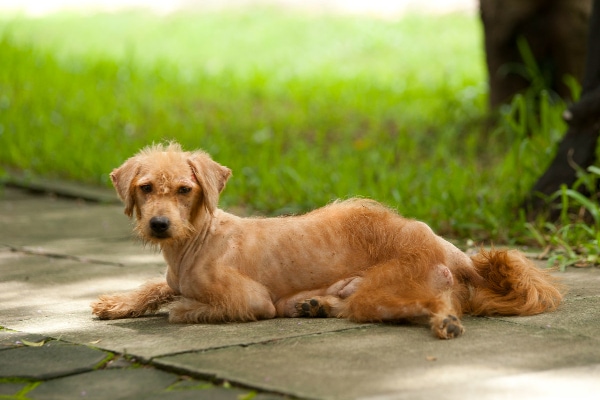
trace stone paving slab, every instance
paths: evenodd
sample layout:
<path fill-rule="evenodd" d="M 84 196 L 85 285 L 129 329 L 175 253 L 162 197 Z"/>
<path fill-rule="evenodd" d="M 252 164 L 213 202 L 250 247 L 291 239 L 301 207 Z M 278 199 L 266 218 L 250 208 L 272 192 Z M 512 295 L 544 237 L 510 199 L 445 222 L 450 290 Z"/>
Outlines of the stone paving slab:
<path fill-rule="evenodd" d="M 133 358 L 127 358 L 82 345 L 77 345 L 55 340 L 43 340 L 38 343 L 28 339 L 40 339 L 39 335 L 26 334 L 19 332 L 0 330 L 0 338 L 4 349 L 11 348 L 0 353 L 0 396 L 11 398 L 50 399 L 73 399 L 77 398 L 96 399 L 147 399 L 152 398 L 185 399 L 189 398 L 204 399 L 223 399 L 236 400 L 253 398 L 259 400 L 283 400 L 282 396 L 262 393 L 258 395 L 252 390 L 230 388 L 228 384 L 218 385 L 159 370 L 150 366 L 139 365 Z M 3 371 L 9 371 L 10 376 L 3 377 Z M 62 350 L 49 352 L 49 348 Z"/>
<path fill-rule="evenodd" d="M 144 400 L 162 400 L 166 399 L 173 400 L 259 400 L 282 400 L 285 398 L 277 394 L 259 393 L 245 389 L 214 387 L 205 388 L 198 390 L 189 389 L 183 390 L 172 390 L 155 393 L 151 395 L 144 396 Z"/>
<path fill-rule="evenodd" d="M 162 276 L 164 266 L 135 265 L 130 267 L 119 267 L 39 256 L 24 255 L 12 252 L 0 252 L 0 326 L 14 325 L 19 330 L 35 333 L 52 333 L 60 327 L 64 329 L 77 329 L 79 317 L 91 320 L 90 301 L 102 293 L 133 289 L 140 284 L 140 275 L 144 279 Z M 43 331 L 51 327 L 48 332 Z"/>
<path fill-rule="evenodd" d="M 154 363 L 215 376 L 257 386 L 265 390 L 282 391 L 302 397 L 332 399 L 360 398 L 401 392 L 414 394 L 426 390 L 435 382 L 436 391 L 443 391 L 445 386 L 461 384 L 468 386 L 472 382 L 546 370 L 554 366 L 573 367 L 596 365 L 600 362 L 600 340 L 572 335 L 568 331 L 527 326 L 486 318 L 466 318 L 468 330 L 463 339 L 451 341 L 441 341 L 430 337 L 427 327 L 411 326 L 379 326 L 375 329 L 365 329 L 323 334 L 283 340 L 263 345 L 229 347 L 200 353 L 190 353 L 157 358 Z"/>
<path fill-rule="evenodd" d="M 106 350 L 135 355 L 140 360 L 149 361 L 156 357 L 164 355 L 232 346 L 246 346 L 252 344 L 280 340 L 284 338 L 356 329 L 361 326 L 345 320 L 312 320 L 276 319 L 254 323 L 204 324 L 184 325 L 168 323 L 166 314 L 161 314 L 139 318 L 110 321 L 102 321 L 92 318 L 87 301 L 79 307 L 84 307 L 84 311 L 79 310 L 77 305 L 58 305 L 55 312 L 49 313 L 47 309 L 37 315 L 31 313 L 25 318 L 18 316 L 3 317 L 1 324 L 11 329 L 36 333 L 43 332 L 52 337 L 59 337 L 64 340 L 93 345 Z"/>
<path fill-rule="evenodd" d="M 586 298 L 573 299 L 567 298 L 558 312 L 544 314 L 536 316 L 518 317 L 505 317 L 497 318 L 512 323 L 522 325 L 561 329 L 567 330 L 572 335 L 576 335 L 594 338 L 598 338 L 598 332 L 599 324 L 594 323 L 600 320 L 600 297 L 590 297 Z"/>
<path fill-rule="evenodd" d="M 568 292 L 559 311 L 532 316 L 518 317 L 501 317 L 497 318 L 513 323 L 535 326 L 558 328 L 567 330 L 574 335 L 581 335 L 589 337 L 598 337 L 598 330 L 600 326 L 600 268 L 592 268 L 578 269 L 574 268 L 564 273 L 556 274 L 563 280 Z"/>
<path fill-rule="evenodd" d="M 11 188 L 18 188 L 30 193 L 47 194 L 77 200 L 86 200 L 94 202 L 119 204 L 120 202 L 114 190 L 106 187 L 101 187 L 93 185 L 87 185 L 77 182 L 73 182 L 46 178 L 40 178 L 33 176 L 27 176 L 15 170 L 10 170 L 8 176 L 0 178 L 0 183 Z"/>
<path fill-rule="evenodd" d="M 12 331 L 4 331 L 0 330 L 0 350 L 12 348 L 22 346 L 24 342 L 37 343 L 47 340 L 49 338 L 45 335 L 24 333 L 20 332 Z"/>
<path fill-rule="evenodd" d="M 16 397 L 18 393 L 24 389 L 28 384 L 27 383 L 17 382 L 0 382 L 0 396 L 14 396 Z"/>
<path fill-rule="evenodd" d="M 460 381 L 440 388 L 433 385 L 423 390 L 364 397 L 363 400 L 429 400 L 435 398 L 441 398 L 448 400 L 480 399 L 493 400 L 525 399 L 534 400 L 596 399 L 598 391 L 598 383 L 600 379 L 600 365 L 596 364 L 591 366 L 551 369 L 539 372 L 523 373 L 480 380 L 472 380 L 468 382 Z"/>
<path fill-rule="evenodd" d="M 35 399 L 61 400 L 66 398 L 104 399 L 123 399 L 135 397 L 142 400 L 153 393 L 162 392 L 179 379 L 178 375 L 150 368 L 136 368 L 134 369 L 110 369 L 94 371 L 52 380 L 37 387 L 28 393 L 28 397 Z"/>
<path fill-rule="evenodd" d="M 123 207 L 116 205 L 91 205 L 87 203 L 70 201 L 44 196 L 36 196 L 23 199 L 16 197 L 0 202 L 0 223 L 5 226 L 10 223 L 10 231 L 0 232 L 0 244 L 10 237 L 11 245 L 28 245 L 33 246 L 40 242 L 44 242 L 64 238 L 89 238 L 120 237 L 128 241 L 131 237 L 131 224 L 123 214 Z"/>
<path fill-rule="evenodd" d="M 25 346 L 8 349 L 0 352 L 0 378 L 14 377 L 18 378 L 42 380 L 89 371 L 106 359 L 107 353 L 89 347 L 73 345 L 54 341 L 39 346 Z"/>
<path fill-rule="evenodd" d="M 139 264 L 150 264 L 159 265 L 164 268 L 164 262 L 163 258 L 158 251 L 147 247 L 147 248 L 128 239 L 116 238 L 118 239 L 92 239 L 84 238 L 82 239 L 67 239 L 48 241 L 31 246 L 28 245 L 6 246 L 8 250 L 17 253 L 27 255 L 37 255 L 50 258 L 75 260 L 86 265 L 92 263 L 97 264 L 111 265 L 123 267 Z"/>

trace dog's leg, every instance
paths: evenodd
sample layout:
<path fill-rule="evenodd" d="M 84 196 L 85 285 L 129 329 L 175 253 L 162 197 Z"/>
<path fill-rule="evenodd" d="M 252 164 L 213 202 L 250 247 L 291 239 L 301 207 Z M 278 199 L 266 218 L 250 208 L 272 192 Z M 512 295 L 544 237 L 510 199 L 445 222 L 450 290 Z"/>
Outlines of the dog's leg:
<path fill-rule="evenodd" d="M 454 279 L 450 271 L 446 266 L 439 264 L 432 267 L 418 270 L 410 270 L 397 260 L 393 260 L 372 268 L 367 272 L 353 294 L 348 297 L 345 302 L 341 304 L 339 314 L 357 322 L 394 321 L 407 318 L 428 316 L 432 331 L 438 338 L 447 339 L 459 336 L 465 331 L 458 318 L 459 312 L 454 306 L 452 299 L 452 289 L 454 285 Z"/>
<path fill-rule="evenodd" d="M 436 265 L 431 272 L 429 276 L 429 283 L 431 288 L 437 289 L 442 291 L 428 306 L 431 313 L 430 320 L 430 325 L 433 333 L 440 339 L 448 339 L 460 336 L 464 332 L 464 328 L 457 316 L 458 312 L 454 309 L 452 299 L 452 288 L 454 284 L 454 279 L 450 270 L 445 265 Z"/>
<path fill-rule="evenodd" d="M 131 292 L 120 294 L 100 296 L 98 300 L 91 304 L 93 314 L 97 315 L 101 319 L 113 319 L 137 317 L 149 312 L 153 312 L 159 309 L 163 305 L 168 303 L 174 300 L 176 294 L 168 285 L 164 279 L 148 282 L 136 290 Z"/>
<path fill-rule="evenodd" d="M 429 321 L 431 329 L 435 336 L 441 339 L 448 339 L 455 338 L 463 334 L 465 330 L 457 316 L 458 314 L 452 303 L 452 293 L 450 289 L 441 294 L 427 306 L 431 314 Z"/>
<path fill-rule="evenodd" d="M 182 298 L 173 305 L 170 310 L 169 321 L 176 323 L 212 323 L 241 321 L 251 321 L 274 318 L 277 312 L 268 291 L 263 285 L 249 278 L 230 268 L 222 267 L 204 286 L 201 291 L 196 289 L 201 285 L 195 285 L 192 281 L 188 286 L 191 290 L 187 292 L 183 291 Z"/>
<path fill-rule="evenodd" d="M 169 314 L 169 322 L 176 323 L 211 323 L 234 322 L 246 322 L 274 318 L 275 316 L 275 308 L 271 302 L 266 302 L 258 307 L 254 308 L 250 307 L 241 307 L 231 308 L 221 304 L 211 304 L 188 298 L 182 298 L 173 305 Z"/>
<path fill-rule="evenodd" d="M 341 314 L 352 320 L 358 322 L 395 321 L 410 318 L 425 316 L 429 316 L 429 324 L 434 335 L 441 339 L 449 339 L 457 337 L 464 333 L 464 329 L 458 317 L 458 313 L 453 306 L 451 298 L 452 292 L 449 290 L 429 299 L 425 298 L 419 299 L 408 298 L 401 296 L 397 296 L 388 298 L 372 299 L 378 301 L 377 305 L 370 304 L 361 302 L 359 298 L 354 299 L 345 309 Z"/>
<path fill-rule="evenodd" d="M 328 288 L 326 292 L 327 295 L 335 296 L 344 299 L 348 297 L 354 293 L 357 289 L 361 283 L 364 278 L 356 276 L 341 280 L 335 283 Z"/>
<path fill-rule="evenodd" d="M 317 317 L 321 318 L 328 317 L 338 317 L 344 304 L 344 300 L 356 292 L 363 279 L 362 277 L 352 277 L 338 281 L 330 286 L 326 291 L 325 296 L 314 296 L 306 297 L 301 301 L 297 302 L 295 306 L 298 317 Z"/>
<path fill-rule="evenodd" d="M 327 288 L 300 292 L 288 297 L 279 300 L 276 304 L 277 316 L 282 317 L 337 317 L 339 307 L 341 306 L 343 300 L 355 292 L 363 278 L 355 276 L 338 281 Z"/>

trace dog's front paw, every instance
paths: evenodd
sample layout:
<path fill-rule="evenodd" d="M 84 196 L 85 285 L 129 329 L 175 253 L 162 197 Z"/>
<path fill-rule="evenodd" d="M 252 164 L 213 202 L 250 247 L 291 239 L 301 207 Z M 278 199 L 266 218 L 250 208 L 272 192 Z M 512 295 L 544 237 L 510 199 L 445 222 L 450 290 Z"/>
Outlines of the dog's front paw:
<path fill-rule="evenodd" d="M 145 310 L 134 307 L 126 302 L 123 296 L 115 295 L 105 295 L 99 297 L 99 299 L 91 304 L 92 313 L 101 319 L 114 319 L 138 317 L 143 314 Z"/>
<path fill-rule="evenodd" d="M 462 325 L 460 321 L 456 316 L 452 315 L 448 315 L 443 318 L 439 318 L 437 323 L 432 323 L 432 328 L 437 337 L 441 339 L 450 339 L 455 338 L 463 334 L 465 330 Z"/>
<path fill-rule="evenodd" d="M 328 305 L 321 302 L 315 298 L 307 299 L 296 304 L 296 310 L 299 317 L 312 317 L 325 318 L 330 316 L 330 308 Z"/>

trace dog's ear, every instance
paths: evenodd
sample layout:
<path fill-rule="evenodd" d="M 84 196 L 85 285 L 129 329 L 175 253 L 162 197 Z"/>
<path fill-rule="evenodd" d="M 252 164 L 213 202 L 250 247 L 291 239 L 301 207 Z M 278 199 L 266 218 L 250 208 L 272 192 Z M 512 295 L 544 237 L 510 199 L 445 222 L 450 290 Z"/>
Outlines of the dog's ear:
<path fill-rule="evenodd" d="M 227 181 L 231 175 L 231 170 L 228 168 L 219 164 L 210 158 L 209 154 L 199 151 L 190 154 L 188 162 L 192 170 L 193 175 L 201 187 L 203 194 L 204 205 L 211 214 L 216 210 L 220 193 L 221 193 L 225 186 Z"/>
<path fill-rule="evenodd" d="M 122 165 L 111 172 L 110 177 L 113 184 L 119 197 L 125 204 L 125 208 L 124 212 L 128 217 L 132 217 L 135 204 L 135 188 L 133 185 L 134 178 L 138 175 L 139 169 L 137 164 L 137 160 L 134 157 L 129 159 Z"/>

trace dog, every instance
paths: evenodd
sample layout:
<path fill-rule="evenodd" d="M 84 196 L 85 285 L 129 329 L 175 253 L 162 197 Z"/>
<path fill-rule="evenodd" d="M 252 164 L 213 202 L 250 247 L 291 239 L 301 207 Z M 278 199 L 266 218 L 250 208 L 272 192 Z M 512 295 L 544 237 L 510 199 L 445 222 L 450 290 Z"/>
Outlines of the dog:
<path fill-rule="evenodd" d="M 562 287 L 551 274 L 538 268 L 517 250 L 482 250 L 470 257 L 435 233 L 425 223 L 403 217 L 384 205 L 368 199 L 338 201 L 303 215 L 268 218 L 241 218 L 217 208 L 219 197 L 231 175 L 230 169 L 217 163 L 204 151 L 186 152 L 175 142 L 146 147 L 112 172 L 110 176 L 118 195 L 125 205 L 125 214 L 136 219 L 135 231 L 142 240 L 159 247 L 167 264 L 166 278 L 149 282 L 129 293 L 100 296 L 92 305 L 93 314 L 102 319 L 130 318 L 156 311 L 170 302 L 169 321 L 175 323 L 212 323 L 259 320 L 280 317 L 339 317 L 358 322 L 395 321 L 419 317 L 426 317 L 433 333 L 439 339 L 450 339 L 462 335 L 464 329 L 459 318 L 466 313 L 473 315 L 531 315 L 556 309 L 562 300 Z"/>

